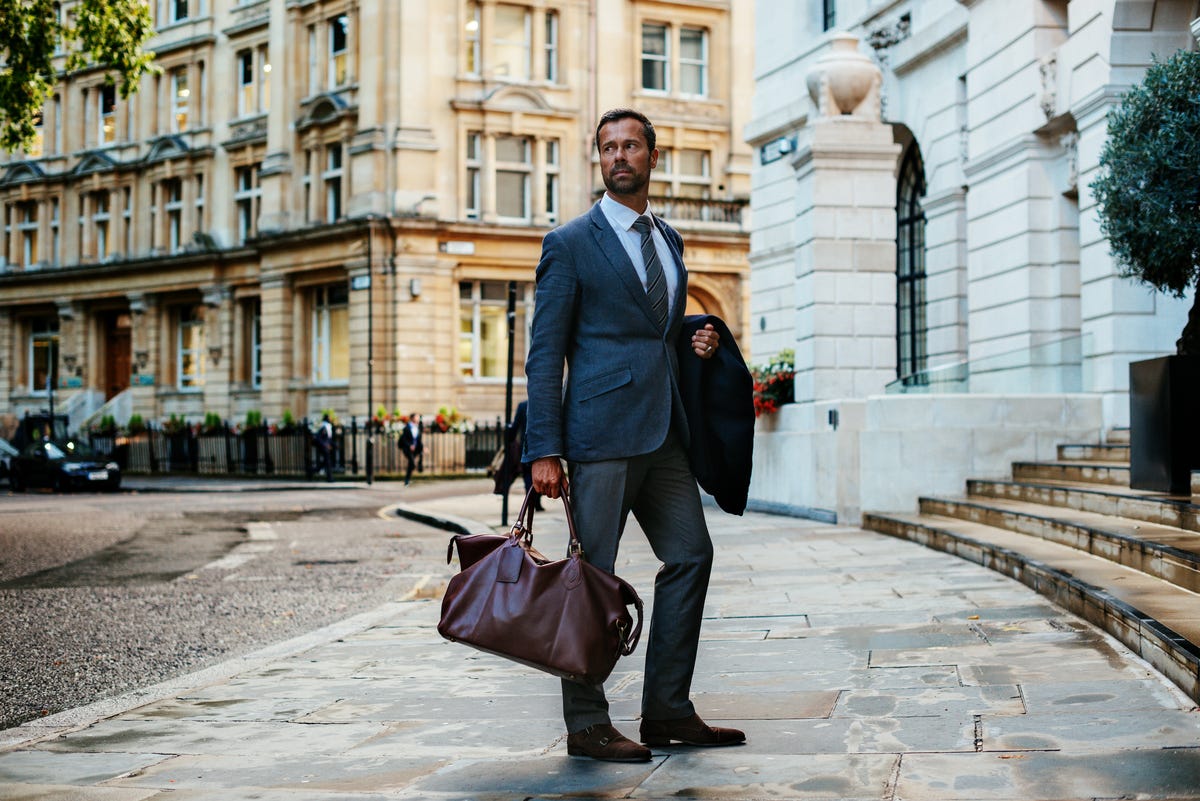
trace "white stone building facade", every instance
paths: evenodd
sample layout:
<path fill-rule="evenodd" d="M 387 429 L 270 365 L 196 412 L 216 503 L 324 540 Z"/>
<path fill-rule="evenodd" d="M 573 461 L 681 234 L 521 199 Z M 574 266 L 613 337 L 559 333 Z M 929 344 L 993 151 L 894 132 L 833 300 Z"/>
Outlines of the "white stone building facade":
<path fill-rule="evenodd" d="M 795 350 L 796 403 L 759 422 L 753 501 L 853 523 L 863 509 L 914 509 L 918 493 L 960 491 L 965 477 L 1002 477 L 1016 459 L 1053 458 L 1056 442 L 1098 438 L 1106 428 L 1128 424 L 1128 363 L 1172 352 L 1193 298 L 1175 299 L 1121 276 L 1101 231 L 1091 189 L 1106 134 L 1107 114 L 1155 59 L 1195 46 L 1200 4 L 1195 0 L 825 0 L 819 4 L 759 0 L 756 9 L 756 95 L 746 137 L 756 154 L 753 190 L 751 345 L 760 362 L 783 349 Z"/>

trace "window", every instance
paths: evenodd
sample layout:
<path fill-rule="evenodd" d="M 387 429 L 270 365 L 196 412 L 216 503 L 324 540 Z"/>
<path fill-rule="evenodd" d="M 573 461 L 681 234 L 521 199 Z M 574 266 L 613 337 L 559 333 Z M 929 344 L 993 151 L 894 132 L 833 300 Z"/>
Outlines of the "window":
<path fill-rule="evenodd" d="M 340 143 L 326 147 L 326 168 L 322 175 L 325 189 L 325 222 L 334 222 L 342 217 L 342 149 Z"/>
<path fill-rule="evenodd" d="M 308 30 L 308 94 L 312 95 L 318 92 L 320 88 L 319 83 L 319 77 L 320 73 L 319 69 L 317 35 L 317 27 L 309 25 Z"/>
<path fill-rule="evenodd" d="M 530 14 L 527 8 L 510 5 L 496 5 L 494 12 L 494 35 L 492 39 L 492 49 L 493 65 L 491 71 L 493 77 L 510 80 L 527 81 L 530 76 Z"/>
<path fill-rule="evenodd" d="M 245 351 L 243 365 L 243 380 L 255 389 L 261 389 L 262 369 L 261 313 L 261 301 L 258 297 L 243 302 L 243 315 Z"/>
<path fill-rule="evenodd" d="M 57 386 L 58 380 L 59 328 L 57 319 L 47 318 L 39 318 L 31 322 L 29 342 L 29 391 L 34 394 L 46 394 L 50 386 Z"/>
<path fill-rule="evenodd" d="M 348 289 L 345 284 L 335 284 L 317 288 L 314 293 L 312 328 L 312 380 L 316 383 L 346 382 L 349 378 L 349 326 Z"/>
<path fill-rule="evenodd" d="M 188 76 L 186 66 L 170 71 L 170 87 L 172 103 L 172 132 L 181 132 L 188 129 L 188 115 L 190 92 L 188 85 Z"/>
<path fill-rule="evenodd" d="M 177 350 L 177 365 L 178 385 L 179 389 L 199 389 L 205 385 L 205 332 L 203 308 L 198 306 L 187 306 L 179 310 Z"/>
<path fill-rule="evenodd" d="M 711 179 L 710 154 L 707 150 L 691 149 L 676 149 L 660 148 L 658 167 L 652 175 L 650 195 L 661 197 L 682 197 L 705 198 L 710 197 Z"/>
<path fill-rule="evenodd" d="M 92 208 L 92 227 L 94 235 L 94 255 L 97 260 L 104 261 L 110 257 L 110 241 L 109 237 L 110 227 L 110 200 L 108 191 L 91 192 L 90 200 Z"/>
<path fill-rule="evenodd" d="M 235 169 L 235 190 L 234 195 L 237 217 L 237 241 L 242 244 L 249 238 L 255 235 L 261 195 L 259 177 L 260 163 Z"/>
<path fill-rule="evenodd" d="M 257 50 L 243 50 L 238 55 L 237 113 L 240 117 L 265 112 L 269 106 L 269 75 L 271 68 L 265 47 Z"/>
<path fill-rule="evenodd" d="M 546 144 L 545 187 L 545 211 L 547 222 L 552 224 L 557 222 L 559 217 L 559 183 L 560 161 L 560 149 L 558 140 L 548 140 Z"/>
<path fill-rule="evenodd" d="M 558 44 L 559 20 L 557 11 L 546 11 L 545 16 L 545 41 L 544 45 L 545 65 L 545 80 L 552 83 L 557 83 L 559 74 L 558 65 Z"/>
<path fill-rule="evenodd" d="M 665 25 L 654 23 L 642 23 L 642 88 L 646 90 L 665 92 L 669 91 L 669 70 L 668 29 Z"/>
<path fill-rule="evenodd" d="M 167 23 L 171 24 L 183 21 L 189 18 L 189 0 L 166 0 L 167 4 Z"/>
<path fill-rule="evenodd" d="M 204 226 L 205 185 L 204 175 L 196 175 L 196 182 L 195 205 L 195 227 L 197 231 L 203 230 Z"/>
<path fill-rule="evenodd" d="M 36 265 L 39 255 L 38 244 L 39 224 L 37 203 L 33 200 L 16 204 L 17 216 L 17 227 L 20 250 L 20 265 L 27 269 L 32 268 Z"/>
<path fill-rule="evenodd" d="M 461 281 L 460 286 L 460 328 L 459 349 L 460 373 L 464 378 L 483 379 L 505 379 L 507 374 L 507 311 L 508 281 Z M 528 345 L 528 327 L 532 294 L 532 284 L 520 281 L 517 285 L 516 319 L 514 323 L 514 374 L 519 375 L 524 372 L 524 358 Z"/>
<path fill-rule="evenodd" d="M 500 135 L 495 138 L 495 150 L 496 166 L 495 175 L 496 197 L 496 211 L 497 217 L 526 220 L 530 217 L 530 177 L 532 169 L 530 154 L 530 139 L 523 137 Z"/>
<path fill-rule="evenodd" d="M 823 31 L 828 31 L 834 28 L 836 24 L 836 4 L 835 0 L 823 0 L 822 5 L 822 17 Z"/>
<path fill-rule="evenodd" d="M 481 145 L 481 134 L 472 132 L 467 134 L 466 159 L 466 191 L 465 214 L 466 219 L 477 220 L 481 218 L 481 207 L 480 196 L 481 192 L 480 177 L 482 164 Z"/>
<path fill-rule="evenodd" d="M 133 254 L 133 216 L 132 191 L 130 187 L 124 187 L 123 192 L 122 227 L 124 240 L 123 245 L 123 252 L 127 257 Z"/>
<path fill-rule="evenodd" d="M 238 115 L 243 116 L 254 113 L 257 109 L 257 96 L 256 77 L 253 51 L 245 50 L 238 54 Z"/>
<path fill-rule="evenodd" d="M 349 56 L 348 47 L 349 17 L 345 15 L 341 15 L 329 21 L 329 87 L 338 87 L 346 85 L 349 81 Z"/>
<path fill-rule="evenodd" d="M 182 247 L 182 213 L 183 209 L 182 192 L 182 181 L 178 179 L 170 179 L 162 183 L 162 192 L 167 223 L 166 240 L 167 249 L 169 253 L 178 253 Z"/>
<path fill-rule="evenodd" d="M 702 28 L 681 26 L 677 30 L 679 39 L 675 40 L 676 29 L 664 23 L 644 22 L 642 26 L 642 90 L 666 93 L 677 92 L 681 95 L 708 96 L 708 31 Z M 673 53 L 678 50 L 677 67 L 678 88 L 672 82 Z"/>
<path fill-rule="evenodd" d="M 899 379 L 923 372 L 927 366 L 927 342 L 925 251 L 925 217 L 920 200 L 925 191 L 922 159 L 918 149 L 914 144 L 902 161 L 897 190 L 897 372 Z"/>
<path fill-rule="evenodd" d="M 56 154 L 62 152 L 63 143 L 62 138 L 62 104 L 60 95 L 55 95 L 53 99 L 54 127 L 54 151 Z"/>
<path fill-rule="evenodd" d="M 51 251 L 50 256 L 51 262 L 55 265 L 60 265 L 62 260 L 61 249 L 60 220 L 60 200 L 56 197 L 51 199 L 51 217 L 50 221 L 51 243 Z"/>
<path fill-rule="evenodd" d="M 708 53 L 707 32 L 702 29 L 683 27 L 680 31 L 680 52 L 679 65 L 680 93 L 689 95 L 702 96 L 707 95 L 707 71 Z"/>
<path fill-rule="evenodd" d="M 465 47 L 466 69 L 467 74 L 476 75 L 480 73 L 481 50 L 480 41 L 480 9 L 478 3 L 472 3 L 469 17 L 465 25 L 464 40 Z"/>
<path fill-rule="evenodd" d="M 115 86 L 100 86 L 98 92 L 98 101 L 99 121 L 98 140 L 100 144 L 109 144 L 115 142 L 116 106 L 116 91 Z"/>
<path fill-rule="evenodd" d="M 44 141 L 43 142 L 44 119 L 42 112 L 38 112 L 33 119 L 34 133 L 33 138 L 25 153 L 28 158 L 37 159 L 42 157 Z"/>

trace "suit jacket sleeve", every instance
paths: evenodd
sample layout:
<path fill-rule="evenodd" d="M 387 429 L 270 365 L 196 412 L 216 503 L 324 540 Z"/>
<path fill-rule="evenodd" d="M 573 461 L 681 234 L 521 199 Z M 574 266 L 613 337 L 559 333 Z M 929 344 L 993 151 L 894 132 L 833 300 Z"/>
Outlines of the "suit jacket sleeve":
<path fill-rule="evenodd" d="M 579 289 L 575 262 L 559 231 L 555 230 L 546 235 L 536 275 L 535 307 L 532 328 L 531 349 L 526 362 L 528 401 L 523 460 L 527 462 L 546 456 L 564 455 L 562 400 L 564 366 L 579 302 Z"/>

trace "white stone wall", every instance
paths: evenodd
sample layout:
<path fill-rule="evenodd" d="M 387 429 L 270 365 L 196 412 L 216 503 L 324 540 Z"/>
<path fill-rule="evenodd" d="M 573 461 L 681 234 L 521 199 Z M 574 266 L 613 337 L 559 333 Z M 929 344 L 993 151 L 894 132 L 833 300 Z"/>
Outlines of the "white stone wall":
<path fill-rule="evenodd" d="M 1193 298 L 1174 299 L 1123 277 L 1102 236 L 1091 190 L 1106 132 L 1106 115 L 1157 56 L 1196 45 L 1190 31 L 1197 4 L 1191 0 L 916 0 L 850 0 L 838 3 L 837 29 L 855 34 L 883 69 L 883 123 L 893 126 L 898 155 L 915 142 L 925 163 L 927 347 L 931 367 L 972 359 L 971 396 L 876 397 L 877 389 L 849 378 L 860 365 L 862 346 L 837 347 L 857 303 L 847 294 L 843 309 L 835 278 L 820 275 L 822 215 L 844 200 L 836 174 L 813 179 L 808 158 L 819 116 L 804 94 L 804 80 L 834 35 L 820 31 L 819 5 L 760 0 L 757 11 L 756 96 L 746 139 L 756 149 L 751 243 L 752 351 L 763 356 L 797 344 L 797 373 L 812 375 L 798 384 L 799 405 L 760 425 L 752 499 L 857 518 L 860 509 L 912 509 L 921 491 L 958 492 L 967 476 L 1005 475 L 1012 459 L 1053 458 L 1053 444 L 1077 436 L 1096 441 L 1106 427 L 1127 424 L 1128 362 L 1172 351 Z M 758 150 L 779 136 L 793 136 L 802 157 L 759 165 Z M 850 409 L 835 432 L 826 418 L 834 408 Z M 872 35 L 894 35 L 877 53 L 866 46 Z M 1009 370 L 1014 351 L 1039 367 Z M 789 298 L 788 249 L 795 250 Z M 1050 395 L 1022 397 L 1031 386 Z"/>

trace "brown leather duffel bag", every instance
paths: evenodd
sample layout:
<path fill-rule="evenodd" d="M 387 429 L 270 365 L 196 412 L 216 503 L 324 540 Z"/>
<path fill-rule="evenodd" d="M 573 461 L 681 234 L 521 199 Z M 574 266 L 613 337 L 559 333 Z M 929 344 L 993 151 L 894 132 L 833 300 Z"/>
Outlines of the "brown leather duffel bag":
<path fill-rule="evenodd" d="M 643 603 L 631 584 L 586 562 L 577 536 L 569 502 L 562 496 L 570 537 L 567 559 L 551 561 L 532 548 L 533 505 L 528 494 L 509 535 L 458 535 L 451 539 L 448 561 L 456 544 L 462 570 L 449 581 L 442 603 L 438 632 L 444 637 L 580 683 L 600 684 L 608 677 L 620 656 L 632 653 L 641 635 Z M 632 606 L 636 612 L 636 623 L 628 608 Z"/>

